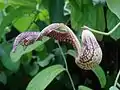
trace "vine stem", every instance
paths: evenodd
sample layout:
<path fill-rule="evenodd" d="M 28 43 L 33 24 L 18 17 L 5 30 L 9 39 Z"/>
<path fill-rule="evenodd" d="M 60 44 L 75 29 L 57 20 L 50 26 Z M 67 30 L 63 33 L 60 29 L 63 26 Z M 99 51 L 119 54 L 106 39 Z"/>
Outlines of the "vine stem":
<path fill-rule="evenodd" d="M 63 52 L 61 47 L 58 41 L 56 39 L 56 42 L 59 48 L 62 55 L 63 59 L 65 63 L 65 65 L 66 71 L 70 80 L 73 90 L 77 90 L 75 88 L 75 86 L 73 82 L 72 78 L 69 72 L 67 62 Z"/>
<path fill-rule="evenodd" d="M 120 75 L 120 69 L 115 80 L 114 85 L 115 86 L 116 86 Z"/>
<path fill-rule="evenodd" d="M 88 29 L 93 32 L 99 34 L 107 36 L 111 34 L 120 26 L 120 21 L 113 29 L 106 33 L 107 32 L 102 32 L 88 27 L 86 26 L 81 27 L 84 28 Z"/>
<path fill-rule="evenodd" d="M 39 13 L 37 10 L 35 13 L 35 15 L 33 19 L 29 25 L 26 30 L 28 30 L 32 25 L 35 21 Z"/>

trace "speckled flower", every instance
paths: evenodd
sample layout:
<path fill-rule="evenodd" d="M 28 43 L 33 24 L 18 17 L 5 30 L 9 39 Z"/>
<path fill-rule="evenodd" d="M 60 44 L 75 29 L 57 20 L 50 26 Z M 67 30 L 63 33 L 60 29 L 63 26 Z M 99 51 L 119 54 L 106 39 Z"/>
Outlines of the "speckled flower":
<path fill-rule="evenodd" d="M 35 42 L 36 40 L 40 40 L 43 36 L 46 36 L 51 37 L 59 41 L 66 42 L 72 44 L 75 49 L 77 53 L 76 57 L 75 58 L 75 63 L 82 69 L 86 70 L 90 70 L 100 63 L 102 59 L 102 51 L 95 37 L 88 29 L 84 28 L 83 32 L 82 33 L 82 47 L 81 45 L 75 34 L 73 32 L 69 27 L 62 23 L 56 23 L 52 24 L 46 27 L 40 32 L 26 32 L 22 33 L 16 37 L 15 41 L 13 45 L 13 50 L 12 50 L 14 53 L 18 44 L 21 44 L 26 46 L 31 44 Z"/>
<path fill-rule="evenodd" d="M 14 44 L 13 42 L 13 47 L 12 52 L 15 52 L 16 49 L 19 44 L 24 45 L 22 46 L 27 46 L 31 44 L 37 40 L 38 40 L 39 36 L 40 36 L 40 32 L 24 32 L 20 34 L 15 38 Z"/>

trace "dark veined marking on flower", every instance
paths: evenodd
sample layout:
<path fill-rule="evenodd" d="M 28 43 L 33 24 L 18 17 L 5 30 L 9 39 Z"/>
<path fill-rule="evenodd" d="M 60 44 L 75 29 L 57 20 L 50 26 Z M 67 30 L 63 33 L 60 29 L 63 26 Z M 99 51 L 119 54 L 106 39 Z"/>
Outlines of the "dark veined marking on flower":
<path fill-rule="evenodd" d="M 51 37 L 59 41 L 66 42 L 67 42 L 73 45 L 74 48 L 76 49 L 77 53 L 75 60 L 76 64 L 81 68 L 85 70 L 90 70 L 95 67 L 95 66 L 101 62 L 102 58 L 102 51 L 94 35 L 88 30 L 87 29 L 83 30 L 82 35 L 82 46 L 81 46 L 79 41 L 76 36 L 70 28 L 62 23 L 54 23 L 44 28 L 41 32 L 37 32 L 33 33 L 34 32 L 29 32 L 29 34 L 26 32 L 20 35 L 17 36 L 19 37 L 16 37 L 13 47 L 13 50 L 15 50 L 17 45 L 21 42 L 24 42 L 23 45 L 28 45 L 35 42 L 37 40 L 41 40 L 42 37 L 45 36 Z M 20 37 L 20 41 L 19 39 Z"/>
<path fill-rule="evenodd" d="M 41 40 L 43 36 L 46 36 L 43 34 L 49 33 L 49 31 L 55 30 L 59 28 L 59 24 L 57 23 L 53 24 L 52 24 L 45 28 L 43 28 L 45 29 L 40 32 L 24 32 L 18 35 L 15 39 L 14 44 L 13 42 L 13 47 L 12 52 L 15 52 L 18 45 L 20 44 L 24 46 L 25 47 L 33 43 L 38 40 Z"/>
<path fill-rule="evenodd" d="M 14 44 L 13 42 L 13 47 L 12 52 L 15 52 L 18 45 L 20 44 L 24 46 L 27 46 L 33 43 L 37 40 L 38 40 L 39 36 L 40 36 L 40 32 L 24 32 L 20 34 L 15 38 Z"/>
<path fill-rule="evenodd" d="M 81 52 L 82 52 L 78 57 L 75 62 L 76 62 L 77 65 L 81 68 L 87 70 L 89 70 L 93 68 L 97 65 L 100 64 L 100 63 L 102 59 L 102 51 L 95 37 L 92 33 L 93 32 L 89 32 L 91 31 L 85 29 L 84 31 L 83 29 L 82 36 L 82 46 L 81 50 L 82 48 Z"/>
<path fill-rule="evenodd" d="M 73 45 L 73 47 L 77 49 L 78 52 L 80 52 L 80 43 L 75 43 L 78 42 L 78 39 L 73 37 L 76 37 L 72 30 L 68 27 L 62 23 L 55 23 L 53 24 L 52 24 L 47 27 L 40 32 L 42 33 L 41 36 L 46 36 L 51 37 L 59 41 L 66 42 L 67 42 Z M 57 25 L 58 28 L 56 29 L 51 27 L 54 27 L 51 25 L 55 25 L 53 26 Z"/>
<path fill-rule="evenodd" d="M 78 53 L 75 60 L 76 64 L 81 68 L 86 70 L 90 70 L 95 67 L 95 66 L 101 62 L 102 58 L 102 51 L 94 35 L 90 31 L 85 29 L 84 31 L 83 29 L 82 36 L 82 48 L 79 41 L 73 32 L 70 28 L 63 24 L 60 24 L 59 29 L 56 30 L 52 30 L 48 32 L 50 33 L 46 33 L 43 35 L 47 36 L 52 37 L 58 40 L 59 41 L 67 42 L 73 45 L 73 48 L 74 46 L 77 50 L 77 54 Z M 60 29 L 64 29 L 65 31 L 60 30 L 62 31 L 58 30 Z"/>

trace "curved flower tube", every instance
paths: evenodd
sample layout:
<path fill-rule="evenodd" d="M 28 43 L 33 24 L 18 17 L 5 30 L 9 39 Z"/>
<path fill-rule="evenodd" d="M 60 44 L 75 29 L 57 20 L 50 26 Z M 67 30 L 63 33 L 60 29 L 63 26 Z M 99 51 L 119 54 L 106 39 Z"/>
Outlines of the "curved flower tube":
<path fill-rule="evenodd" d="M 102 59 L 102 51 L 95 37 L 88 29 L 84 28 L 83 32 L 82 33 L 82 46 L 81 46 L 79 41 L 75 34 L 73 32 L 69 27 L 62 23 L 54 23 L 46 27 L 40 32 L 26 32 L 22 33 L 16 37 L 15 41 L 13 45 L 13 50 L 11 51 L 15 52 L 17 45 L 22 43 L 22 44 L 27 46 L 28 45 L 33 43 L 37 40 L 41 40 L 42 37 L 45 36 L 51 37 L 59 41 L 66 42 L 67 42 L 73 45 L 74 48 L 76 49 L 77 53 L 75 60 L 75 63 L 82 69 L 86 70 L 90 70 L 100 63 Z"/>
<path fill-rule="evenodd" d="M 39 36 L 40 36 L 40 32 L 24 32 L 20 34 L 15 38 L 14 44 L 13 42 L 13 47 L 12 52 L 15 52 L 18 45 L 20 44 L 24 46 L 26 46 L 33 43 L 37 40 L 38 40 Z"/>
<path fill-rule="evenodd" d="M 95 37 L 92 33 L 93 32 L 88 31 L 90 30 L 84 29 L 82 33 L 82 45 L 81 52 L 78 56 L 75 61 L 77 65 L 83 69 L 88 70 L 92 69 L 93 68 L 97 65 L 100 64 L 100 63 L 102 59 L 102 51 Z"/>

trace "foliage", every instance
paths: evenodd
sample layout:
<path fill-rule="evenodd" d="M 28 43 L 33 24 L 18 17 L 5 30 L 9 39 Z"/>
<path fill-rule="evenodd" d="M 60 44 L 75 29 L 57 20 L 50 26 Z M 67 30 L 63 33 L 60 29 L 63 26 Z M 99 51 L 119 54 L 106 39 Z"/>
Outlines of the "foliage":
<path fill-rule="evenodd" d="M 119 90 L 120 86 L 119 85 L 120 74 L 120 70 L 117 75 L 113 86 L 110 87 L 110 90 Z"/>
<path fill-rule="evenodd" d="M 27 90 L 45 90 L 43 89 L 49 90 L 53 89 L 60 90 L 58 89 L 73 90 L 71 89 L 78 90 L 92 90 L 89 88 L 100 90 L 103 88 L 106 90 L 110 89 L 111 90 L 115 90 L 116 87 L 113 84 L 111 80 L 115 79 L 119 67 L 114 63 L 116 67 L 110 70 L 108 65 L 104 63 L 108 58 L 103 61 L 101 65 L 93 69 L 93 73 L 90 71 L 85 71 L 78 68 L 74 62 L 74 58 L 76 54 L 72 47 L 68 44 L 60 43 L 60 45 L 56 44 L 54 40 L 46 37 L 42 40 L 34 43 L 25 48 L 19 45 L 15 54 L 11 52 L 14 39 L 19 33 L 27 31 L 41 31 L 45 27 L 50 24 L 56 22 L 60 22 L 64 23 L 73 29 L 73 30 L 78 37 L 80 36 L 82 31 L 81 27 L 85 25 L 96 30 L 103 32 L 109 32 L 113 28 L 114 28 L 117 23 L 119 23 L 120 15 L 119 9 L 120 7 L 120 0 L 0 0 L 0 83 L 1 81 L 0 88 L 2 90 L 25 90 L 27 87 Z M 101 34 L 94 33 L 96 37 L 99 42 L 105 44 L 111 40 L 115 40 L 115 43 L 119 41 L 120 37 L 120 27 L 118 27 L 107 39 Z M 116 73 L 111 75 L 109 72 L 114 72 Z M 66 73 L 60 73 L 64 71 Z M 104 57 L 106 55 L 103 55 L 103 59 Z M 103 46 L 103 50 L 105 50 Z"/>
<path fill-rule="evenodd" d="M 66 70 L 61 66 L 59 65 L 53 65 L 55 66 L 51 66 L 38 73 L 31 81 L 28 86 L 26 90 L 44 90 L 53 79 L 59 74 L 64 71 Z M 39 82 L 42 81 L 42 82 L 40 85 Z"/>

